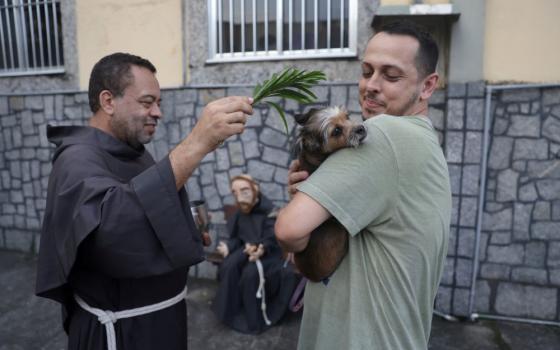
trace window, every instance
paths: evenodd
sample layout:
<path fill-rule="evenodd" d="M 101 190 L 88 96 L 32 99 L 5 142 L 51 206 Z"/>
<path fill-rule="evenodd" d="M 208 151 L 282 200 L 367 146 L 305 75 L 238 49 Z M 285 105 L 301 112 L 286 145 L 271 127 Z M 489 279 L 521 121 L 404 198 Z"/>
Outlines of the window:
<path fill-rule="evenodd" d="M 0 76 L 9 76 L 56 73 L 64 72 L 64 58 L 63 60 L 60 0 L 0 0 Z"/>
<path fill-rule="evenodd" d="M 208 0 L 209 14 L 209 63 L 222 62 L 291 59 L 327 58 L 330 57 L 355 57 L 357 53 L 357 0 Z"/>

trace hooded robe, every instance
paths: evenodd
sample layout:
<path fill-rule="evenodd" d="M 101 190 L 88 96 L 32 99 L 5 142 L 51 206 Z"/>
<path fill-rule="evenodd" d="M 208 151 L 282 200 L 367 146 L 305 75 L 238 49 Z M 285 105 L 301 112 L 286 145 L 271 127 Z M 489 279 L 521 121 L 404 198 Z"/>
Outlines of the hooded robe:
<path fill-rule="evenodd" d="M 36 295 L 56 300 L 62 305 L 64 328 L 69 337 L 69 349 L 105 349 L 107 345 L 105 328 L 94 316 L 77 305 L 73 298 L 75 292 L 90 306 L 105 310 L 120 311 L 157 303 L 178 295 L 185 287 L 189 266 L 203 261 L 203 250 L 200 236 L 190 212 L 188 196 L 183 188 L 178 192 L 168 156 L 156 163 L 144 148 L 135 149 L 98 129 L 91 127 L 55 127 L 47 126 L 48 140 L 56 145 L 47 194 L 47 201 L 42 230 L 37 274 Z M 117 349 L 187 349 L 186 304 L 183 300 L 177 304 L 153 313 L 119 320 L 115 324 Z"/>
<path fill-rule="evenodd" d="M 275 238 L 274 231 L 275 215 L 271 214 L 273 210 L 273 204 L 260 193 L 258 202 L 247 215 L 238 210 L 227 223 L 228 232 L 230 237 L 226 244 L 230 252 L 221 265 L 219 271 L 220 284 L 213 305 L 213 311 L 220 320 L 230 327 L 242 333 L 257 334 L 267 329 L 261 308 L 261 299 L 256 297 L 257 290 L 259 286 L 259 274 L 255 263 L 248 260 L 248 256 L 243 251 L 247 242 L 256 245 L 263 244 L 265 253 L 260 259 L 263 266 L 265 278 L 265 296 L 267 317 L 273 325 L 281 319 L 288 307 L 289 300 L 294 290 L 296 282 L 296 277 L 290 265 L 285 266 L 281 250 Z"/>

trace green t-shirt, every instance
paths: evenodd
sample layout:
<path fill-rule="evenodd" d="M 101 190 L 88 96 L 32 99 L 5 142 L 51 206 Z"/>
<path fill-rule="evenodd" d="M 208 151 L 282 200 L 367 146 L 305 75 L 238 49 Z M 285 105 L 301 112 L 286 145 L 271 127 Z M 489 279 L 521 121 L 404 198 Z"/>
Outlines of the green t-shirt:
<path fill-rule="evenodd" d="M 447 251 L 451 210 L 451 193 L 447 165 L 435 131 L 426 117 L 398 117 L 383 115 L 365 121 L 368 134 L 364 144 L 357 149 L 343 149 L 330 156 L 298 189 L 307 194 L 327 209 L 350 233 L 348 253 L 327 284 L 309 282 L 305 289 L 303 318 L 300 331 L 298 348 L 302 350 L 379 349 L 383 350 L 412 349 L 427 349 L 434 301 L 441 276 Z"/>

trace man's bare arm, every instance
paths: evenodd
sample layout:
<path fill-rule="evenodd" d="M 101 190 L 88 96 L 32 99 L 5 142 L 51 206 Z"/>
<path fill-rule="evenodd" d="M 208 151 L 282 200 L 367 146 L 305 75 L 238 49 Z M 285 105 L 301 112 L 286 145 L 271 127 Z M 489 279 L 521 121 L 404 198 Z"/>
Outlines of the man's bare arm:
<path fill-rule="evenodd" d="M 293 198 L 287 206 L 281 210 L 277 218 L 275 226 L 275 234 L 279 243 L 284 250 L 290 252 L 298 252 L 304 250 L 308 243 L 311 232 L 325 221 L 332 216 L 329 212 L 311 197 L 301 192 L 297 192 Z"/>

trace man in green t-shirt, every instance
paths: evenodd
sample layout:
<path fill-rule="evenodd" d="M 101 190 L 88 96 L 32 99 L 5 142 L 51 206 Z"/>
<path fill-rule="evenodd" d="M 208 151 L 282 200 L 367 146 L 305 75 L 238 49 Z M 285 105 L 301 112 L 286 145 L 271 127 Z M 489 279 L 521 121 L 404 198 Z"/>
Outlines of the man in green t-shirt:
<path fill-rule="evenodd" d="M 299 338 L 298 349 L 427 349 L 432 317 L 433 304 L 442 272 L 447 249 L 451 208 L 451 195 L 447 166 L 436 134 L 428 118 L 428 100 L 436 88 L 438 80 L 436 70 L 438 47 L 429 34 L 409 22 L 397 22 L 385 26 L 369 40 L 362 63 L 362 76 L 359 81 L 360 103 L 368 134 L 364 144 L 357 149 L 344 149 L 333 154 L 311 176 L 297 169 L 298 163 L 292 164 L 289 176 L 289 189 L 293 199 L 279 214 L 275 227 L 277 239 L 286 250 L 297 252 L 305 249 L 311 232 L 332 215 L 346 228 L 350 235 L 348 253 L 327 283 L 308 283 L 305 292 L 303 318 Z"/>

